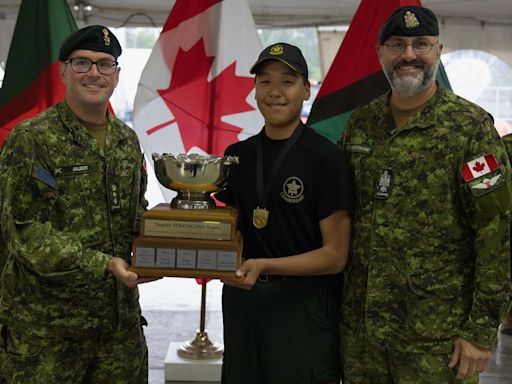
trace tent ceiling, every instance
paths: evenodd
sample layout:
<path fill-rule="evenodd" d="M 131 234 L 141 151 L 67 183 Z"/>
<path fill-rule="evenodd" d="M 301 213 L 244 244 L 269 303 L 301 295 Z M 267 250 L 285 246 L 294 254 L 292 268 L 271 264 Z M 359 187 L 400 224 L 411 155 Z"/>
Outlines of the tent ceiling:
<path fill-rule="evenodd" d="M 349 23 L 359 4 L 360 0 L 249 0 L 256 24 L 260 27 L 299 26 L 345 24 Z M 67 0 L 71 6 L 81 2 L 86 2 L 93 7 L 92 11 L 83 13 L 78 11 L 73 11 L 77 19 L 82 21 L 86 24 L 101 23 L 112 27 L 127 26 L 162 26 L 175 0 Z M 423 0 L 422 4 L 432 9 L 438 16 L 442 20 L 458 23 L 467 23 L 507 25 L 512 25 L 512 0 Z M 15 19 L 21 0 L 0 0 L 0 19 Z M 372 0 L 376 1 L 389 1 L 387 0 Z"/>

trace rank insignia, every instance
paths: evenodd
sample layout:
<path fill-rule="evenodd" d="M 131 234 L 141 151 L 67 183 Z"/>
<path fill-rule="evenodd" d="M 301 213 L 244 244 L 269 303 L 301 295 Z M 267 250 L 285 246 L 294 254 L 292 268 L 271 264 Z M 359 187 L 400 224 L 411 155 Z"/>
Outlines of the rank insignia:
<path fill-rule="evenodd" d="M 109 200 L 110 210 L 112 213 L 119 212 L 121 208 L 120 204 L 119 189 L 119 184 L 117 183 L 111 183 L 109 189 L 110 194 L 109 195 Z"/>
<path fill-rule="evenodd" d="M 493 154 L 486 154 L 470 161 L 462 165 L 461 170 L 461 174 L 466 182 L 469 182 L 475 179 L 488 174 L 500 168 L 500 165 L 496 159 Z"/>
<path fill-rule="evenodd" d="M 389 197 L 391 185 L 391 177 L 392 179 L 391 172 L 388 170 L 384 170 L 381 175 L 378 182 L 376 189 L 375 197 L 381 199 L 386 199 Z"/>

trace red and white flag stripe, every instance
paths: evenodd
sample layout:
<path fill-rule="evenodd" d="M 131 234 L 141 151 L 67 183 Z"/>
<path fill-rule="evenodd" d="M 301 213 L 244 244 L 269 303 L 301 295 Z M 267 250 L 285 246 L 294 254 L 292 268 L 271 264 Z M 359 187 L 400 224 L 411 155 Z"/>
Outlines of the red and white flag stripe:
<path fill-rule="evenodd" d="M 461 173 L 465 181 L 468 182 L 477 178 L 485 175 L 501 167 L 493 154 L 486 154 L 470 161 L 464 164 L 461 168 Z"/>
<path fill-rule="evenodd" d="M 151 161 L 151 153 L 210 153 L 221 155 L 227 145 L 258 133 L 264 123 L 254 100 L 254 78 L 248 71 L 262 49 L 247 0 L 176 0 L 166 22 L 141 75 L 134 103 L 133 123 L 146 156 Z M 162 192 L 167 202 L 174 194 L 163 187 Z"/>

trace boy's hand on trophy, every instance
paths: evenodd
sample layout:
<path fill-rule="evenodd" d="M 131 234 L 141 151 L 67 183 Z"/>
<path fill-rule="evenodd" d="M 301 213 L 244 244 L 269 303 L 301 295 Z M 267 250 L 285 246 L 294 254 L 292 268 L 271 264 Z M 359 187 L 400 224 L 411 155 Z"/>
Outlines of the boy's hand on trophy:
<path fill-rule="evenodd" d="M 224 283 L 228 285 L 248 290 L 252 289 L 262 271 L 262 264 L 259 259 L 249 259 L 245 261 L 235 273 L 235 275 L 239 280 L 224 280 Z"/>

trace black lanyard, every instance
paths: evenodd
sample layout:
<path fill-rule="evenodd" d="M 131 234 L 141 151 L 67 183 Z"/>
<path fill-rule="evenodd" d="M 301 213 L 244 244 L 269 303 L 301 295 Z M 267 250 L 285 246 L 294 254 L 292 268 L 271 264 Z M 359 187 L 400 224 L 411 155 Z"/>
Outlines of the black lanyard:
<path fill-rule="evenodd" d="M 257 208 L 253 214 L 259 216 L 256 212 L 266 212 L 266 216 L 260 224 L 254 223 L 257 228 L 261 228 L 266 225 L 268 218 L 268 212 L 265 208 L 268 201 L 272 181 L 277 173 L 285 157 L 295 143 L 299 138 L 304 128 L 303 124 L 300 122 L 281 150 L 271 172 L 266 184 L 265 186 L 263 171 L 264 166 L 263 155 L 263 132 L 259 137 L 257 143 L 257 155 L 256 184 L 257 204 Z"/>

